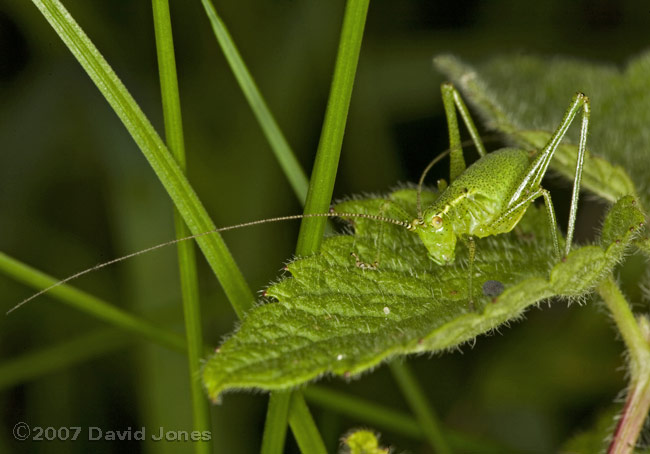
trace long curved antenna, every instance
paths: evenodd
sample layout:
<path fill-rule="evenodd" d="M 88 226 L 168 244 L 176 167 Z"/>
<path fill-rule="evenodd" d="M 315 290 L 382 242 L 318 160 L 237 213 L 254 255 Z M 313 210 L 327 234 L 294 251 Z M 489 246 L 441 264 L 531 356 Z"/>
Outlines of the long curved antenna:
<path fill-rule="evenodd" d="M 450 148 L 437 156 L 430 162 L 424 170 L 419 180 L 417 188 L 417 198 L 416 196 L 417 204 L 417 211 L 418 219 L 422 221 L 421 198 L 421 191 L 424 180 L 426 176 L 433 166 L 450 153 Z"/>
<path fill-rule="evenodd" d="M 220 228 L 166 242 L 98 264 L 92 267 L 76 273 L 45 288 L 25 299 L 7 311 L 7 315 L 19 308 L 30 301 L 59 286 L 67 283 L 89 273 L 125 260 L 168 246 L 189 240 L 212 234 L 260 224 L 314 217 L 327 217 L 360 218 L 368 219 L 390 223 L 411 230 L 414 228 L 410 222 L 402 221 L 382 216 L 360 213 L 341 213 L 332 211 L 328 213 L 318 213 L 297 215 L 283 216 L 248 222 Z"/>

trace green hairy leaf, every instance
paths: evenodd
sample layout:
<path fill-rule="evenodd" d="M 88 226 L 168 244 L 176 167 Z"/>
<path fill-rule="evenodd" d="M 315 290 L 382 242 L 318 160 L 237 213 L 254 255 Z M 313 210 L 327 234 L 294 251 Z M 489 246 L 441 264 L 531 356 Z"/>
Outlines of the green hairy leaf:
<path fill-rule="evenodd" d="M 459 245 L 454 265 L 438 266 L 428 256 L 417 235 L 397 226 L 365 219 L 354 219 L 354 234 L 334 236 L 325 240 L 320 253 L 293 261 L 285 268 L 291 275 L 268 288 L 265 294 L 269 301 L 249 311 L 236 333 L 226 341 L 206 363 L 203 373 L 203 381 L 211 398 L 217 401 L 222 391 L 253 388 L 266 390 L 291 388 L 327 374 L 349 377 L 357 375 L 394 356 L 452 349 L 521 316 L 529 306 L 554 296 L 578 297 L 585 294 L 622 258 L 626 246 L 631 242 L 644 218 L 632 197 L 627 195 L 613 206 L 603 226 L 601 243 L 575 249 L 564 262 L 554 264 L 549 228 L 543 210 L 532 205 L 513 233 L 478 240 L 473 293 L 476 311 L 469 311 L 467 253 L 465 246 Z M 403 188 L 386 197 L 347 201 L 335 207 L 338 212 L 373 213 L 391 217 L 397 206 L 416 218 L 416 190 Z M 363 269 L 357 265 L 351 252 L 367 263 L 379 261 L 379 270 Z M 424 206 L 432 202 L 437 194 L 425 191 L 422 196 Z M 494 290 L 502 287 L 504 292 L 496 295 Z"/>
<path fill-rule="evenodd" d="M 626 194 L 641 195 L 644 205 L 648 207 L 647 145 L 650 141 L 650 111 L 647 107 L 650 103 L 650 52 L 633 59 L 623 70 L 610 65 L 596 65 L 575 60 L 558 58 L 546 59 L 524 56 L 495 58 L 475 68 L 451 56 L 442 56 L 435 59 L 435 64 L 456 86 L 485 119 L 488 127 L 504 133 L 515 145 L 536 150 L 543 147 L 558 124 L 573 95 L 579 90 L 589 96 L 591 103 L 590 133 L 583 174 L 582 187 L 613 203 Z M 575 171 L 579 126 L 575 125 L 567 132 L 567 140 L 559 148 L 549 166 L 572 180 Z"/>
<path fill-rule="evenodd" d="M 380 447 L 379 444 L 378 437 L 372 432 L 368 430 L 356 430 L 347 435 L 343 440 L 343 446 L 340 452 L 343 454 L 388 454 L 390 449 Z"/>

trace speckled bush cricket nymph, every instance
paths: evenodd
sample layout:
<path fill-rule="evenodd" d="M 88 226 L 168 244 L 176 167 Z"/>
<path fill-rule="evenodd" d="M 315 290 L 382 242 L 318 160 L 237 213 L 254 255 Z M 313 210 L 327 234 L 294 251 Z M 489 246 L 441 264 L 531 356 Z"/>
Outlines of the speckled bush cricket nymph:
<path fill-rule="evenodd" d="M 469 251 L 468 293 L 469 307 L 473 310 L 473 268 L 476 251 L 475 239 L 510 232 L 518 223 L 532 202 L 540 196 L 544 199 L 556 257 L 560 258 L 556 217 L 549 192 L 540 185 L 556 150 L 578 112 L 582 110 L 582 122 L 564 255 L 568 255 L 573 237 L 589 120 L 589 100 L 583 93 L 576 93 L 559 126 L 543 149 L 531 153 L 523 149 L 505 148 L 487 153 L 468 110 L 459 93 L 451 84 L 443 84 L 441 90 L 449 131 L 450 149 L 435 158 L 423 172 L 418 185 L 417 217 L 412 219 L 397 206 L 392 207 L 401 219 L 369 214 L 331 212 L 277 217 L 225 227 L 160 244 L 95 266 L 70 276 L 31 296 L 10 309 L 9 313 L 31 300 L 54 288 L 95 270 L 159 248 L 205 235 L 259 224 L 311 217 L 363 218 L 396 225 L 418 234 L 430 257 L 435 263 L 442 266 L 453 263 L 458 239 L 466 241 Z M 450 184 L 439 182 L 440 195 L 432 205 L 423 210 L 419 198 L 426 173 L 446 154 L 450 154 Z M 460 113 L 481 158 L 467 168 L 463 156 L 456 110 Z M 379 262 L 368 266 L 355 255 L 357 265 L 371 271 L 380 267 Z"/>

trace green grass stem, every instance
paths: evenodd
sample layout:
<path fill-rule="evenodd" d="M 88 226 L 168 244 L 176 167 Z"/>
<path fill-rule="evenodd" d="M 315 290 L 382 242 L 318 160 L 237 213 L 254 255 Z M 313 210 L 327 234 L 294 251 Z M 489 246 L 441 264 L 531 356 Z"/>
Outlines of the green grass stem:
<path fill-rule="evenodd" d="M 328 454 L 316 425 L 311 415 L 308 407 L 301 392 L 295 391 L 291 393 L 285 393 L 284 395 L 291 396 L 291 401 L 288 414 L 288 418 L 293 434 L 300 449 L 303 454 Z"/>
<path fill-rule="evenodd" d="M 210 413 L 209 404 L 204 393 L 200 377 L 201 357 L 203 350 L 203 341 L 197 269 L 194 246 L 194 242 L 180 242 L 177 246 L 188 358 L 193 421 L 193 430 L 203 433 L 211 431 Z M 152 4 L 164 119 L 167 145 L 183 171 L 185 171 L 186 163 L 184 138 L 171 22 L 168 0 L 153 0 Z M 190 232 L 178 210 L 174 209 L 176 237 L 181 238 L 189 236 Z M 209 454 L 212 450 L 212 441 L 198 441 L 193 444 L 194 450 L 197 454 Z"/>
<path fill-rule="evenodd" d="M 50 289 L 49 295 L 81 311 L 91 315 L 114 326 L 143 336 L 159 344 L 175 350 L 185 351 L 187 346 L 180 335 L 156 326 L 149 322 L 122 310 L 94 296 L 65 284 Z M 39 290 L 43 289 L 55 284 L 58 280 L 0 252 L 0 271 L 20 282 Z"/>
<path fill-rule="evenodd" d="M 240 54 L 227 28 L 210 0 L 201 0 L 217 40 L 243 93 L 247 100 L 273 151 L 294 192 L 303 205 L 307 197 L 308 185 L 308 180 L 306 176 L 278 125 Z"/>
<path fill-rule="evenodd" d="M 316 385 L 312 385 L 303 391 L 306 398 L 309 402 L 355 419 L 355 425 L 359 423 L 403 435 L 408 437 L 425 441 L 427 440 L 423 429 L 417 420 L 412 416 L 355 396 Z M 446 430 L 450 444 L 458 451 L 476 454 L 501 454 L 512 450 L 496 443 L 495 442 L 470 436 L 464 433 L 450 429 Z"/>
<path fill-rule="evenodd" d="M 359 57 L 369 0 L 349 0 L 346 6 L 332 84 L 330 91 L 326 113 L 307 196 L 304 213 L 327 212 L 332 196 L 355 75 Z M 312 442 L 320 441 L 320 449 L 325 453 L 325 447 L 314 425 L 313 430 L 305 430 L 305 423 L 313 422 L 300 390 L 284 394 L 276 399 L 291 399 L 292 403 L 289 412 L 289 421 L 295 437 L 303 437 L 311 433 L 315 438 Z M 318 251 L 326 224 L 324 218 L 303 219 L 296 249 L 297 255 L 307 255 Z M 273 407 L 268 410 L 264 434 L 264 438 L 278 440 L 279 436 L 268 432 L 278 431 L 285 416 L 281 411 L 286 404 L 275 402 Z M 263 454 L 281 454 L 283 446 L 278 444 L 275 451 L 268 451 Z M 306 412 L 309 417 L 299 418 L 294 412 L 299 410 Z M 299 441 L 302 452 L 308 454 L 315 451 L 305 451 Z M 294 400 L 303 404 L 293 404 Z"/>
<path fill-rule="evenodd" d="M 418 421 L 411 416 L 346 393 L 331 390 L 321 386 L 311 385 L 303 391 L 306 399 L 310 402 L 356 419 L 370 426 L 381 428 L 416 439 L 424 439 L 424 435 Z"/>
<path fill-rule="evenodd" d="M 0 390 L 16 386 L 30 381 L 78 363 L 125 347 L 134 341 L 133 336 L 125 336 L 123 331 L 112 329 L 105 329 L 89 334 L 84 334 L 72 339 L 25 354 L 14 359 L 9 359 L 0 365 Z"/>
<path fill-rule="evenodd" d="M 396 360 L 389 363 L 391 371 L 406 399 L 417 418 L 420 426 L 428 441 L 436 453 L 443 454 L 451 454 L 452 450 L 444 436 L 439 419 L 433 410 L 428 404 L 428 400 L 424 394 L 411 370 L 402 362 Z"/>
<path fill-rule="evenodd" d="M 370 0 L 348 0 L 346 7 L 333 78 L 324 121 L 312 174 L 304 213 L 318 213 L 327 211 L 331 202 L 352 91 L 358 63 L 365 22 Z M 302 220 L 297 249 L 297 255 L 306 255 L 318 251 L 326 224 L 325 218 L 308 218 Z"/>
<path fill-rule="evenodd" d="M 267 411 L 266 424 L 262 441 L 261 454 L 282 453 L 284 448 L 289 410 L 291 399 L 291 391 L 284 392 L 280 391 L 272 392 L 269 398 L 269 402 Z"/>
<path fill-rule="evenodd" d="M 193 234 L 199 234 L 214 230 L 215 226 L 209 215 L 174 158 L 169 152 L 162 140 L 130 94 L 97 49 L 68 12 L 58 0 L 31 0 L 33 2 L 86 71 L 123 123 L 147 159 Z M 254 302 L 255 298 L 220 235 L 216 234 L 202 236 L 196 239 L 213 271 L 219 280 L 230 302 L 240 318 Z"/>

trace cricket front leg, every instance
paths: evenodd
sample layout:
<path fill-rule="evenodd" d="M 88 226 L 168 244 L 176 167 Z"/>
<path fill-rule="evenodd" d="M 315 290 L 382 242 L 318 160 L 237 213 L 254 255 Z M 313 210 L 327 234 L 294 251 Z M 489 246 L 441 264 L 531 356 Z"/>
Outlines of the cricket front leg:
<path fill-rule="evenodd" d="M 384 222 L 380 222 L 378 234 L 374 237 L 375 249 L 375 256 L 372 262 L 365 262 L 360 255 L 353 251 L 349 254 L 355 259 L 355 266 L 363 270 L 378 270 L 381 262 L 381 251 L 383 239 L 385 224 Z M 395 215 L 406 221 L 409 217 L 408 213 L 401 208 L 397 203 L 391 200 L 387 200 L 382 203 L 379 212 L 379 217 L 385 217 L 388 210 L 390 210 L 390 215 Z"/>

